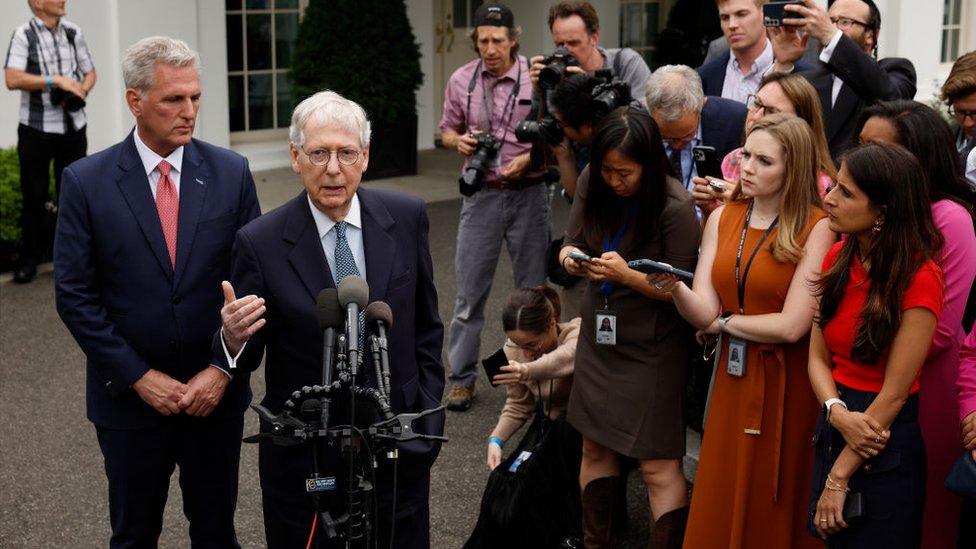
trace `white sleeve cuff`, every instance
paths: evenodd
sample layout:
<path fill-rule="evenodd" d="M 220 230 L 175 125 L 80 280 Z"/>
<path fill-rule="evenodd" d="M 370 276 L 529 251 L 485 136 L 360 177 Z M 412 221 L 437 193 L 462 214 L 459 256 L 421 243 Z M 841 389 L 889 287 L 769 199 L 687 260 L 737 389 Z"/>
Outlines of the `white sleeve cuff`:
<path fill-rule="evenodd" d="M 243 352 L 246 346 L 247 342 L 245 341 L 236 355 L 232 357 L 230 354 L 225 342 L 223 329 L 221 328 L 220 336 L 223 351 L 227 360 L 228 366 L 231 370 L 236 368 L 236 362 Z M 229 372 L 224 372 L 229 375 Z"/>
<path fill-rule="evenodd" d="M 824 48 L 821 52 L 819 58 L 822 62 L 827 63 L 829 62 L 835 49 L 841 38 L 843 34 L 839 28 L 835 33 L 833 37 L 830 41 Z"/>

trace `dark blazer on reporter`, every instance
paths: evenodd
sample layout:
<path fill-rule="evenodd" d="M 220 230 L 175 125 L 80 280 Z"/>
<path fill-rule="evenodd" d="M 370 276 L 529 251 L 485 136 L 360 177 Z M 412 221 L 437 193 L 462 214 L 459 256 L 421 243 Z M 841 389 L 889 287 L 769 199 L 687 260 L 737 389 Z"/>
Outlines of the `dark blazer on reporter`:
<path fill-rule="evenodd" d="M 368 121 L 359 106 L 332 92 L 320 92 L 298 106 L 292 122 L 292 165 L 307 189 L 280 207 L 240 229 L 233 248 L 231 281 L 235 295 L 264 298 L 263 324 L 246 342 L 238 357 L 230 360 L 219 331 L 213 340 L 213 358 L 237 373 L 256 369 L 264 356 L 267 392 L 261 404 L 278 414 L 292 392 L 306 385 L 321 384 L 323 337 L 317 321 L 316 298 L 322 289 L 336 287 L 333 270 L 336 241 L 334 223 L 345 220 L 348 234 L 358 230 L 359 242 L 350 237 L 353 255 L 362 254 L 370 300 L 389 303 L 395 319 L 388 335 L 392 379 L 391 402 L 394 413 L 417 412 L 439 406 L 443 391 L 444 371 L 441 362 L 443 327 L 439 318 L 428 239 L 429 224 L 423 200 L 391 191 L 360 188 L 359 181 L 368 161 Z M 305 480 L 312 475 L 309 445 L 283 448 L 263 441 L 259 450 L 266 536 L 269 547 L 304 546 L 309 536 L 314 510 L 312 498 L 304 490 Z M 429 470 L 439 451 L 439 443 L 416 440 L 399 444 L 395 547 L 429 547 Z M 382 463 L 376 477 L 379 506 L 376 516 L 381 544 L 389 544 L 392 473 L 387 463 Z M 444 417 L 440 412 L 417 421 L 414 426 L 420 433 L 442 434 Z M 314 114 L 317 109 L 338 109 L 349 116 L 346 127 Z M 364 341 L 365 359 L 356 383 L 373 386 L 371 358 Z M 343 478 L 336 456 L 326 456 L 320 472 Z M 333 422 L 342 420 L 342 398 L 333 398 Z M 308 154 L 321 154 L 323 149 L 330 151 L 324 165 L 313 164 Z M 359 155 L 352 165 L 338 163 L 340 151 Z M 320 528 L 315 539 L 327 547 Z M 312 210 L 324 227 L 321 235 Z M 302 120 L 301 111 L 314 113 Z"/>
<path fill-rule="evenodd" d="M 229 275 L 231 248 L 236 230 L 260 214 L 255 187 L 246 159 L 233 152 L 191 138 L 199 103 L 200 89 L 196 53 L 177 40 L 154 36 L 129 47 L 123 60 L 127 101 L 137 126 L 121 143 L 69 165 L 63 173 L 54 256 L 56 303 L 59 314 L 87 357 L 87 412 L 96 429 L 108 476 L 112 547 L 154 547 L 157 543 L 171 475 L 179 464 L 184 512 L 190 523 L 190 540 L 194 547 L 238 547 L 233 526 L 243 414 L 251 398 L 248 374 L 229 376 L 210 365 L 212 334 L 220 325 L 221 281 Z"/>

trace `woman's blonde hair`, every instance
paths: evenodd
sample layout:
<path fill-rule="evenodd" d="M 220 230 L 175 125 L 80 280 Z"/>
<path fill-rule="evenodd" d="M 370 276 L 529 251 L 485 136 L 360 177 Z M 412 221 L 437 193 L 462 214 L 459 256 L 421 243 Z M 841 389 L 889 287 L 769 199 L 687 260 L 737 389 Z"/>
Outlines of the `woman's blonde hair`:
<path fill-rule="evenodd" d="M 779 85 L 792 104 L 796 115 L 808 123 L 812 132 L 818 168 L 822 172 L 828 175 L 831 179 L 836 180 L 837 170 L 831 156 L 826 135 L 826 131 L 820 99 L 816 90 L 805 77 L 798 74 L 774 72 L 767 75 L 762 81 L 760 88 L 768 84 L 775 83 Z"/>
<path fill-rule="evenodd" d="M 803 256 L 803 246 L 800 241 L 804 237 L 811 206 L 822 207 L 817 185 L 818 169 L 815 160 L 815 143 L 812 132 L 806 121 L 792 114 L 778 113 L 764 117 L 754 124 L 747 136 L 760 131 L 768 133 L 782 146 L 785 165 L 779 217 L 779 227 L 776 238 L 771 244 L 771 251 L 777 260 L 783 262 L 788 261 L 797 262 Z M 749 199 L 742 193 L 741 182 L 737 182 L 732 195 L 733 201 L 744 201 Z"/>

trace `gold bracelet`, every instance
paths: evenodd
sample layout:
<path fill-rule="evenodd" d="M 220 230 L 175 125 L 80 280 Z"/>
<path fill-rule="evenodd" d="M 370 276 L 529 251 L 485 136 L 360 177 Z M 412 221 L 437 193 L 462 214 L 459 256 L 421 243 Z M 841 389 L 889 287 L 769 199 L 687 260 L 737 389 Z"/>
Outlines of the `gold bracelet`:
<path fill-rule="evenodd" d="M 825 488 L 828 490 L 847 493 L 850 492 L 850 488 L 842 485 L 836 481 L 831 478 L 828 473 L 825 483 Z"/>

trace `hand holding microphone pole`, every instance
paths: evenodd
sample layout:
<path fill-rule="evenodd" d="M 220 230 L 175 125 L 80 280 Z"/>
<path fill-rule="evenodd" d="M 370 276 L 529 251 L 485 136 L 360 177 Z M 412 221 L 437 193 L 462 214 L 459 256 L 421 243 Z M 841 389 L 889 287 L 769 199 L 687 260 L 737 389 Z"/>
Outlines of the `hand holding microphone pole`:
<path fill-rule="evenodd" d="M 373 347 L 374 359 L 379 358 L 377 369 L 382 371 L 382 377 L 377 374 L 377 385 L 388 397 L 391 391 L 390 382 L 390 373 L 387 340 L 387 330 L 392 328 L 393 322 L 393 314 L 389 305 L 381 301 L 376 301 L 369 304 L 365 309 L 366 322 L 373 327 L 376 333 L 370 340 Z"/>

